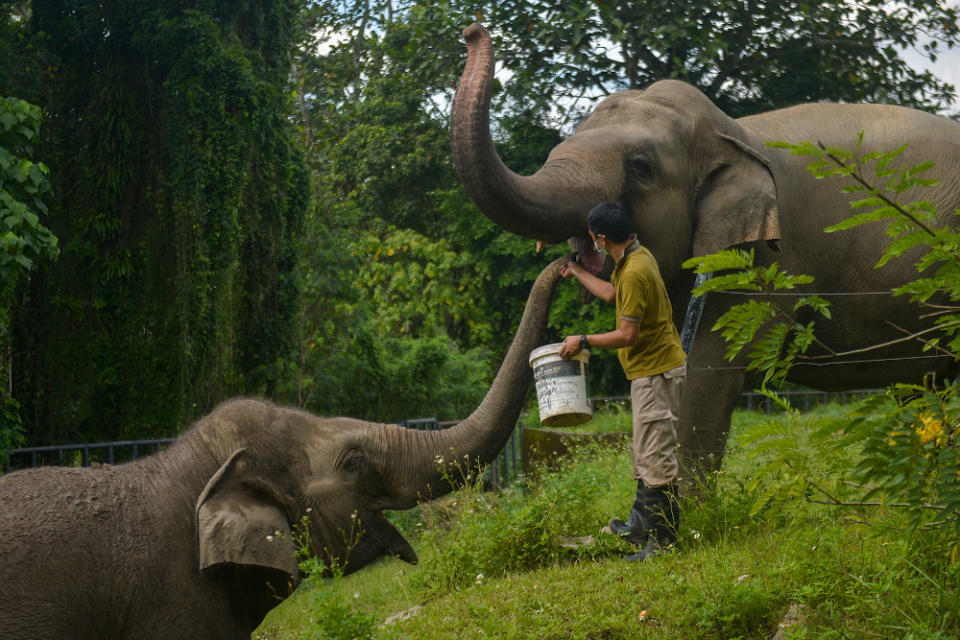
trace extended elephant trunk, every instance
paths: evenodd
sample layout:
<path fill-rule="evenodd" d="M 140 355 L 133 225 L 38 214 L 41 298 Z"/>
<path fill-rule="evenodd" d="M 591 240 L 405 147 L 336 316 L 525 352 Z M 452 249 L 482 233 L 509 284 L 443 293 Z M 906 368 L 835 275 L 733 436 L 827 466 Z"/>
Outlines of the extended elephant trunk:
<path fill-rule="evenodd" d="M 578 178 L 579 169 L 566 161 L 548 162 L 533 176 L 522 177 L 508 169 L 497 155 L 489 129 L 489 110 L 494 68 L 494 54 L 490 35 L 482 25 L 474 24 L 463 31 L 468 49 L 468 59 L 455 97 L 451 121 L 451 137 L 455 164 L 466 192 L 486 216 L 509 231 L 534 239 L 555 242 L 576 236 L 586 236 L 585 216 L 591 207 L 607 198 L 598 184 L 583 172 Z"/>
<path fill-rule="evenodd" d="M 440 431 L 401 430 L 398 439 L 386 435 L 384 440 L 392 440 L 390 458 L 397 462 L 386 474 L 396 491 L 386 508 L 396 509 L 407 508 L 419 501 L 435 498 L 448 492 L 481 466 L 493 461 L 507 442 L 518 420 L 532 376 L 528 360 L 530 352 L 544 341 L 552 294 L 560 276 L 560 267 L 571 257 L 566 257 L 554 261 L 541 272 L 531 290 L 517 331 L 494 381 L 482 402 L 470 416 L 454 427 Z"/>

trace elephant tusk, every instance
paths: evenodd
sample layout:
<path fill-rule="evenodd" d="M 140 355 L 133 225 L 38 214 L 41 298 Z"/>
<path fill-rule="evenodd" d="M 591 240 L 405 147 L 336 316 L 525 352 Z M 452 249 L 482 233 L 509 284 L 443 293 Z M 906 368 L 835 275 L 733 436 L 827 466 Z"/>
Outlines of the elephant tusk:
<path fill-rule="evenodd" d="M 548 242 L 541 240 L 537 240 L 536 243 L 536 254 L 539 254 L 543 249 L 543 248 L 549 244 Z"/>

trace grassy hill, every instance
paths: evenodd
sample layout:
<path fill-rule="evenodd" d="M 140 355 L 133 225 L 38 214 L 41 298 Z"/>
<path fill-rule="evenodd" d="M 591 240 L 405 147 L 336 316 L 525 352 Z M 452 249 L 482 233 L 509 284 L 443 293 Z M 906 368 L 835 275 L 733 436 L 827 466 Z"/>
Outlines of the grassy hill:
<path fill-rule="evenodd" d="M 768 419 L 757 414 L 738 412 L 724 470 L 699 483 L 688 482 L 678 549 L 649 563 L 631 564 L 621 558 L 630 545 L 598 530 L 613 516 L 625 517 L 635 489 L 626 448 L 586 448 L 575 458 L 503 492 L 482 492 L 474 487 L 409 512 L 389 514 L 416 546 L 421 562 L 415 567 L 389 558 L 348 577 L 308 582 L 269 615 L 253 637 L 263 640 L 289 640 L 305 638 L 583 638 L 956 638 L 960 632 L 960 567 L 955 561 L 956 540 L 941 531 L 908 531 L 897 509 L 824 506 L 810 490 L 793 495 L 782 478 L 762 475 L 762 457 L 748 456 L 738 445 L 741 435 Z M 805 435 L 827 426 L 843 427 L 845 410 L 836 406 L 817 409 L 789 425 L 797 443 L 797 469 L 849 464 L 842 451 L 836 460 L 824 460 L 822 450 L 806 445 Z M 788 419 L 774 417 L 786 429 Z"/>

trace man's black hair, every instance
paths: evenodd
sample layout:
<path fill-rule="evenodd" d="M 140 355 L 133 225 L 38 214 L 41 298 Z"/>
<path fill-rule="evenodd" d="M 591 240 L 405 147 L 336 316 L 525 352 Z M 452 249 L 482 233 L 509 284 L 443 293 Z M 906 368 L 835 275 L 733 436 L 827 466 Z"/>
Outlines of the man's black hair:
<path fill-rule="evenodd" d="M 617 243 L 627 242 L 632 233 L 630 219 L 625 207 L 618 202 L 610 201 L 599 204 L 589 212 L 587 220 L 588 228 L 596 236 L 603 235 L 611 241 Z"/>

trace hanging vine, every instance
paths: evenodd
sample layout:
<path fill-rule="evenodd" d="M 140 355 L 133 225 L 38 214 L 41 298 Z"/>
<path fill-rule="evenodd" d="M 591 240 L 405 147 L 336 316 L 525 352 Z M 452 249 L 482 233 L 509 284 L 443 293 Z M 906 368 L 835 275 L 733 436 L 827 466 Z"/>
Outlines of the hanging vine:
<path fill-rule="evenodd" d="M 308 198 L 305 173 L 285 116 L 289 110 L 286 88 L 297 3 L 291 0 L 173 3 L 160 1 L 34 0 L 28 26 L 53 66 L 36 97 L 51 118 L 42 144 L 53 171 L 55 200 L 49 225 L 62 240 L 63 258 L 33 279 L 26 302 L 15 316 L 19 374 L 15 388 L 31 441 L 46 442 L 171 434 L 229 394 L 269 391 L 275 362 L 289 345 L 296 291 L 286 283 L 294 264 L 293 244 Z"/>

